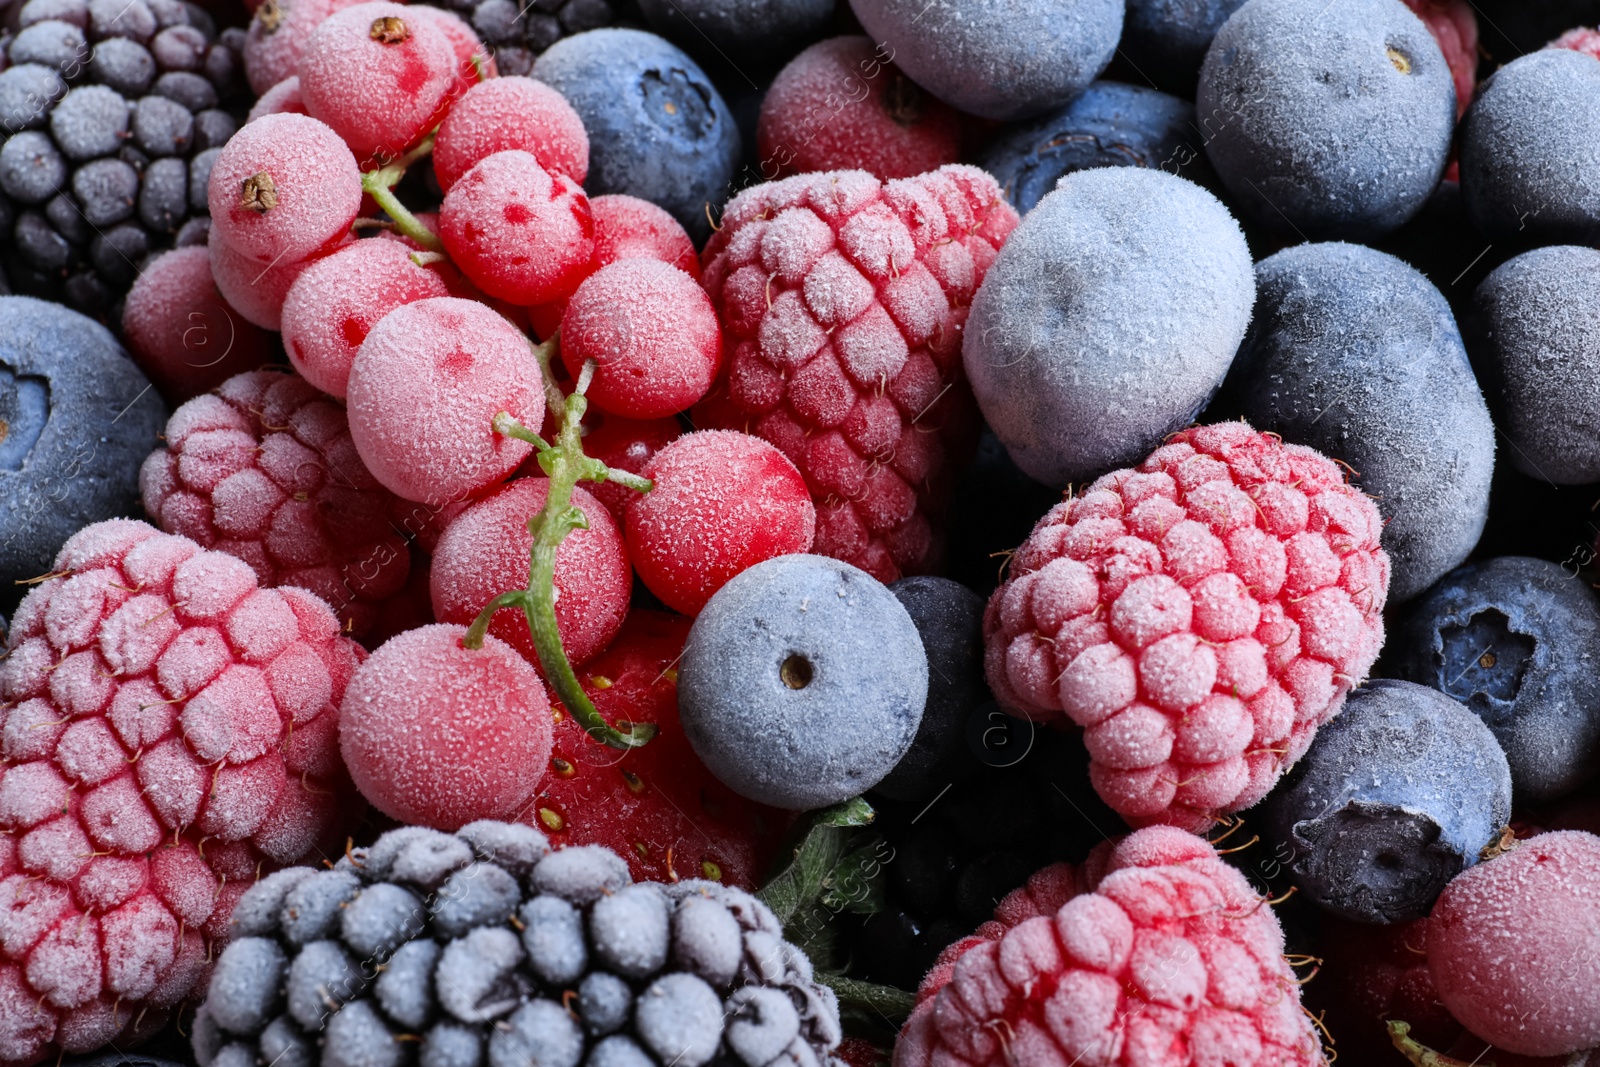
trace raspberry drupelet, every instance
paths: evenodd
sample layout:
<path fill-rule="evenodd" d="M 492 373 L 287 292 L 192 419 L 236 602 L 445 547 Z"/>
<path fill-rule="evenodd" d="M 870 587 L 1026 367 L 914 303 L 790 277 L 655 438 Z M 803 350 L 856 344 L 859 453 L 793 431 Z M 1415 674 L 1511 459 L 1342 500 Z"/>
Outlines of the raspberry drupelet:
<path fill-rule="evenodd" d="M 227 930 L 232 906 L 261 873 L 332 848 L 351 798 L 338 753 L 337 706 L 360 654 L 325 603 L 302 589 L 262 590 L 244 562 L 133 520 L 111 520 L 87 527 L 63 545 L 51 575 L 30 593 L 16 613 L 0 678 L 5 710 L 0 772 L 0 1063 L 27 1064 L 148 1036 L 195 990 Z"/>
<path fill-rule="evenodd" d="M 1135 470 L 1114 471 L 1047 513 L 1011 560 L 1009 579 L 993 594 L 985 614 L 986 674 L 998 700 L 1012 711 L 1039 721 L 1067 720 L 1084 728 L 1092 781 L 1102 799 L 1132 824 L 1169 823 L 1201 831 L 1219 816 L 1258 802 L 1309 746 L 1317 728 L 1338 712 L 1348 691 L 1364 679 L 1382 644 L 1390 561 L 1379 545 L 1381 519 L 1373 502 L 1347 483 L 1333 460 L 1236 421 L 1176 433 Z"/>
<path fill-rule="evenodd" d="M 977 416 L 961 370 L 962 331 L 976 287 L 1018 220 L 993 178 L 975 167 L 952 165 L 918 177 L 884 182 L 860 170 L 807 174 L 747 189 L 732 201 L 703 255 L 703 282 L 722 320 L 726 359 L 719 383 L 693 413 L 699 427 L 745 430 L 770 441 L 797 465 L 818 504 L 816 551 L 849 562 L 885 582 L 930 569 L 940 553 L 936 529 L 957 466 L 973 442 Z"/>

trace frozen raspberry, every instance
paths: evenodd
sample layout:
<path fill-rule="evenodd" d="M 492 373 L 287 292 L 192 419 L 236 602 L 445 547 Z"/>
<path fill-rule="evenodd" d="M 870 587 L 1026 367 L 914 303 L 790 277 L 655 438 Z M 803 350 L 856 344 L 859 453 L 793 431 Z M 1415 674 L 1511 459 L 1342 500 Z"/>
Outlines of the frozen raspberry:
<path fill-rule="evenodd" d="M 510 474 L 532 451 L 530 444 L 496 434 L 491 421 L 503 410 L 527 425 L 540 425 L 545 408 L 539 368 L 525 335 L 482 303 L 453 297 L 435 297 L 404 305 L 387 314 L 368 334 L 350 370 L 347 397 L 351 432 L 362 459 L 380 482 L 401 497 L 439 507 L 481 492 Z"/>
<path fill-rule="evenodd" d="M 690 626 L 688 619 L 660 612 L 634 610 L 611 646 L 586 664 L 578 677 L 588 695 L 606 721 L 653 722 L 660 732 L 644 747 L 621 753 L 596 741 L 558 705 L 552 761 L 534 802 L 520 818 L 549 835 L 555 845 L 603 844 L 627 859 L 635 878 L 666 882 L 693 876 L 748 889 L 760 884 L 793 814 L 746 801 L 719 782 L 696 756 L 677 718 L 677 667 Z"/>
<path fill-rule="evenodd" d="M 140 478 L 145 510 L 161 528 L 248 562 L 263 587 L 296 586 L 311 590 L 329 603 L 348 631 L 362 637 L 375 624 L 378 605 L 401 590 L 411 565 L 401 517 L 411 508 L 377 483 L 355 452 L 344 410 L 296 375 L 257 370 L 228 380 L 215 395 L 198 396 L 175 411 L 166 429 L 166 446 L 147 457 Z"/>
<path fill-rule="evenodd" d="M 308 113 L 331 127 L 363 164 L 363 169 L 384 164 L 401 155 L 438 123 L 457 75 L 458 63 L 454 45 L 439 24 L 431 18 L 414 19 L 405 5 L 371 1 L 336 12 L 318 25 L 307 43 L 298 70 L 301 94 Z"/>
<path fill-rule="evenodd" d="M 1405 0 L 1406 4 L 1425 24 L 1441 49 L 1452 75 L 1456 98 L 1457 116 L 1464 115 L 1473 100 L 1479 57 L 1478 48 L 1479 36 L 1476 13 L 1469 0 Z"/>
<path fill-rule="evenodd" d="M 1574 977 L 1587 974 L 1600 954 L 1600 838 L 1578 830 L 1536 835 L 1495 859 L 1469 869 L 1446 886 L 1428 921 L 1427 962 L 1441 999 L 1454 1017 L 1479 1038 L 1524 1056 L 1557 1056 L 1600 1045 L 1600 985 Z"/>
<path fill-rule="evenodd" d="M 883 56 L 894 54 L 863 36 L 844 36 L 821 41 L 800 52 L 778 75 L 762 101 L 756 136 L 765 179 L 816 171 L 862 169 L 884 179 L 909 178 L 958 161 L 960 125 L 957 112 L 919 87 Z"/>
<path fill-rule="evenodd" d="M 267 330 L 276 331 L 281 328 L 281 311 L 288 292 L 299 275 L 319 257 L 265 264 L 236 252 L 222 237 L 219 228 L 212 226 L 208 242 L 213 279 L 218 290 L 229 306 L 248 322 Z M 343 244 L 354 239 L 346 233 Z"/>
<path fill-rule="evenodd" d="M 804 175 L 748 189 L 733 199 L 704 253 L 704 283 L 722 319 L 726 357 L 720 383 L 694 413 L 697 426 L 754 432 L 782 450 L 804 474 L 818 507 L 816 552 L 845 560 L 885 582 L 932 567 L 940 553 L 933 526 L 945 506 L 956 467 L 972 443 L 977 416 L 961 367 L 962 332 L 973 293 L 1018 218 L 991 177 L 972 167 L 952 166 L 918 177 L 884 183 L 859 170 Z"/>
<path fill-rule="evenodd" d="M 306 114 L 304 102 L 300 94 L 298 76 L 291 76 L 277 83 L 261 95 L 249 111 L 246 121 L 254 121 L 267 115 L 285 113 Z"/>
<path fill-rule="evenodd" d="M 337 706 L 359 655 L 324 602 L 301 589 L 261 590 L 249 568 L 238 560 L 129 519 L 89 525 L 63 545 L 51 577 L 27 595 L 15 614 L 0 679 L 5 709 L 0 761 L 0 1062 L 28 1064 L 147 1035 L 194 990 L 227 930 L 232 905 L 260 873 L 331 848 L 350 798 L 337 749 Z"/>
<path fill-rule="evenodd" d="M 547 172 L 530 152 L 510 149 L 483 158 L 462 176 L 446 195 L 439 211 L 441 237 L 453 261 L 483 292 L 522 307 L 567 299 L 587 275 L 593 252 L 593 222 L 587 198 L 578 184 L 564 174 Z"/>
<path fill-rule="evenodd" d="M 569 373 L 575 377 L 588 359 L 596 362 L 596 372 L 586 395 L 596 409 L 635 420 L 665 417 L 689 408 L 707 393 L 722 361 L 722 339 L 716 313 L 700 284 L 681 270 L 651 258 L 627 258 L 598 270 L 582 283 L 567 303 L 561 323 L 561 356 Z"/>
<path fill-rule="evenodd" d="M 352 677 L 340 709 L 340 743 L 346 766 L 362 794 L 382 812 L 400 820 L 452 831 L 478 819 L 509 817 L 521 810 L 532 795 L 550 760 L 552 723 L 549 700 L 538 674 L 515 650 L 491 635 L 477 651 L 462 646 L 465 627 L 435 624 L 398 635 L 376 650 Z"/>
<path fill-rule="evenodd" d="M 320 23 L 337 11 L 352 6 L 362 0 L 267 0 L 255 10 L 243 49 L 243 59 L 247 78 L 253 92 L 262 96 L 285 79 L 297 75 L 302 54 L 311 35 Z"/>
<path fill-rule="evenodd" d="M 313 385 L 335 397 L 345 397 L 351 364 L 369 331 L 392 309 L 425 298 L 453 295 L 440 269 L 417 266 L 404 246 L 396 241 L 360 240 L 314 263 L 298 276 L 285 298 L 281 320 L 284 347 L 293 366 Z"/>
<path fill-rule="evenodd" d="M 267 335 L 228 306 L 215 286 L 209 252 L 204 246 L 192 246 L 163 253 L 146 266 L 129 290 L 122 316 L 123 333 L 134 359 L 170 402 L 176 403 L 208 391 L 235 374 L 258 367 L 271 357 Z"/>
<path fill-rule="evenodd" d="M 1546 48 L 1561 48 L 1580 52 L 1600 59 L 1600 30 L 1581 26 L 1566 31 L 1548 44 Z"/>
<path fill-rule="evenodd" d="M 1132 824 L 1169 823 L 1197 830 L 1210 826 L 1216 814 L 1244 809 L 1261 799 L 1308 747 L 1318 726 L 1338 712 L 1349 689 L 1363 681 L 1382 643 L 1390 561 L 1378 545 L 1382 519 L 1373 503 L 1345 481 L 1339 467 L 1318 453 L 1237 422 L 1198 428 L 1174 435 L 1135 470 L 1118 470 L 1095 481 L 1082 496 L 1054 506 L 1011 559 L 1009 577 L 990 600 L 984 619 L 987 678 L 999 702 L 1018 713 L 1042 721 L 1066 719 L 1084 728 L 1092 781 L 1103 800 Z"/>
<path fill-rule="evenodd" d="M 638 474 L 655 454 L 683 433 L 678 420 L 670 417 L 648 420 L 623 419 L 592 410 L 584 419 L 584 447 L 586 454 L 614 468 Z M 640 495 L 637 491 L 609 482 L 585 484 L 586 490 L 606 506 L 619 528 L 623 528 L 627 507 Z M 537 475 L 537 469 L 526 472 Z"/>
<path fill-rule="evenodd" d="M 815 511 L 800 474 L 784 455 L 764 440 L 736 432 L 711 430 L 689 434 L 664 447 L 641 471 L 655 483 L 650 493 L 638 494 L 628 508 L 626 527 L 629 555 L 643 583 L 671 609 L 695 616 L 716 591 L 736 575 L 762 561 L 781 555 L 809 552 L 814 538 Z"/>
<path fill-rule="evenodd" d="M 581 118 L 559 92 L 542 82 L 525 77 L 505 77 L 485 81 L 473 87 L 454 104 L 440 126 L 432 158 L 439 185 L 446 192 L 474 165 L 496 152 L 518 149 L 531 153 L 547 172 L 565 174 L 581 186 L 588 173 L 589 142 Z"/>
<path fill-rule="evenodd" d="M 1105 856 L 1104 873 L 1056 908 L 1010 925 L 996 939 L 972 939 L 951 968 L 947 984 L 927 986 L 895 1049 L 894 1067 L 997 1064 L 1076 1064 L 1098 1067 L 1198 1064 L 1238 1067 L 1321 1067 L 1325 1061 L 1313 1022 L 1301 1007 L 1297 978 L 1284 957 L 1283 934 L 1275 914 L 1240 872 L 1219 858 L 1209 842 L 1172 828 L 1158 826 L 1131 834 Z"/>
<path fill-rule="evenodd" d="M 474 505 L 452 520 L 436 546 L 431 578 L 434 612 L 441 622 L 469 624 L 490 601 L 505 591 L 527 587 L 532 537 L 525 525 L 545 504 L 548 482 L 541 478 L 521 478 Z M 574 490 L 571 501 L 585 516 L 589 527 L 570 532 L 557 549 L 554 577 L 556 621 L 563 648 L 574 666 L 594 656 L 608 645 L 625 621 L 631 587 L 631 574 L 622 535 L 599 502 L 580 487 Z M 525 615 L 507 608 L 497 613 L 488 631 L 519 650 L 530 662 L 538 663 Z"/>
<path fill-rule="evenodd" d="M 265 116 L 247 124 L 231 138 L 215 160 L 208 181 L 208 199 L 213 231 L 235 252 L 264 266 L 294 263 L 332 249 L 346 235 L 361 205 L 361 181 L 355 158 L 334 131 L 314 118 L 287 113 Z"/>
<path fill-rule="evenodd" d="M 473 87 L 486 79 L 493 79 L 498 75 L 494 58 L 468 23 L 452 11 L 424 4 L 408 7 L 408 17 L 423 19 L 432 23 L 441 31 L 450 43 L 456 59 L 456 75 L 447 95 L 450 100 L 459 101 L 460 97 Z"/>

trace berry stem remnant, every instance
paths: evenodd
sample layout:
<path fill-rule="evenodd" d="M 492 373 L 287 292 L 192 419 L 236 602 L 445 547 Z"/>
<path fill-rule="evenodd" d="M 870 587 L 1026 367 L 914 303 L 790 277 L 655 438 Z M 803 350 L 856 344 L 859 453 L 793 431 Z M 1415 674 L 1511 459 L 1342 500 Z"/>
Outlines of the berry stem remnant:
<path fill-rule="evenodd" d="M 431 133 L 413 150 L 389 165 L 362 174 L 362 188 L 393 221 L 397 230 L 432 252 L 442 253 L 444 248 L 442 241 L 422 224 L 394 195 L 393 189 L 404 177 L 408 167 L 431 153 L 434 146 L 435 137 Z"/>
<path fill-rule="evenodd" d="M 586 392 L 597 365 L 587 360 L 570 395 L 563 394 L 550 369 L 559 346 L 559 333 L 535 348 L 549 407 L 561 415 L 554 445 L 503 410 L 493 418 L 495 432 L 533 444 L 538 451 L 538 463 L 550 481 L 544 507 L 526 523 L 532 539 L 528 588 L 505 592 L 486 605 L 472 624 L 463 642 L 468 649 L 480 648 L 493 614 L 504 607 L 523 609 L 543 672 L 566 708 L 594 739 L 617 749 L 641 747 L 657 733 L 655 724 L 621 722 L 615 727 L 607 723 L 584 693 L 561 643 L 555 614 L 554 579 L 557 548 L 570 531 L 589 528 L 583 512 L 570 501 L 577 481 L 611 481 L 640 492 L 651 491 L 652 481 L 611 467 L 583 453 L 581 423 L 587 408 Z"/>
<path fill-rule="evenodd" d="M 1468 1063 L 1462 1060 L 1435 1051 L 1410 1036 L 1410 1025 L 1404 1021 L 1390 1020 L 1386 1024 L 1392 1043 L 1414 1067 L 1494 1067 L 1493 1061 Z"/>

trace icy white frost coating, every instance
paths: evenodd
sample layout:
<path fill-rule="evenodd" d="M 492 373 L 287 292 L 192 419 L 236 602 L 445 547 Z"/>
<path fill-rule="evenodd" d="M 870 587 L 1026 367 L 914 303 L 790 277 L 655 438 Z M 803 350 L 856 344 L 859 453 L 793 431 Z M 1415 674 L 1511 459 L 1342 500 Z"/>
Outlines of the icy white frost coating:
<path fill-rule="evenodd" d="M 1219 385 L 1248 326 L 1256 292 L 1250 254 L 1238 225 L 1214 196 L 1193 183 L 1158 170 L 1122 167 L 1071 173 L 1029 213 L 1001 251 L 974 300 L 962 348 L 966 370 L 984 415 L 1021 470 L 1037 480 L 1058 486 L 1139 461 L 1168 433 L 1187 425 Z"/>

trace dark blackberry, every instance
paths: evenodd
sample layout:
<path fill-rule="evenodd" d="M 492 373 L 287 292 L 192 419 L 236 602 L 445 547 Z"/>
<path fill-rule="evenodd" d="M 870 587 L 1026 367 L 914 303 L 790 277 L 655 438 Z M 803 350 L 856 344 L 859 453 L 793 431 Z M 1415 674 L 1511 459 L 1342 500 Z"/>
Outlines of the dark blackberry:
<path fill-rule="evenodd" d="M 498 72 L 503 75 L 528 75 L 535 59 L 545 50 L 565 37 L 590 30 L 613 26 L 647 28 L 636 0 L 438 0 L 434 5 L 454 11 L 471 24 L 483 42 L 495 56 Z"/>
<path fill-rule="evenodd" d="M 15 291 L 61 302 L 113 324 L 120 319 L 122 297 L 148 255 L 178 244 L 203 242 L 208 224 L 203 182 L 215 153 L 242 123 L 250 101 L 240 78 L 242 31 L 219 32 L 209 13 L 182 0 L 27 0 L 15 14 L 16 33 L 0 35 L 0 189 L 15 208 L 0 214 L 0 263 Z"/>
<path fill-rule="evenodd" d="M 218 959 L 192 1034 L 200 1067 L 235 1067 L 280 1062 L 295 1067 L 467 1067 L 536 1064 L 542 1067 L 595 1067 L 843 1065 L 832 1055 L 841 1038 L 837 1004 L 803 952 L 784 940 L 776 916 L 753 895 L 712 882 L 631 883 L 626 862 L 606 849 L 588 845 L 551 852 L 544 835 L 523 825 L 478 821 L 453 835 L 414 826 L 390 831 L 327 870 L 292 868 L 269 875 L 244 894 L 232 914 L 232 942 Z"/>

